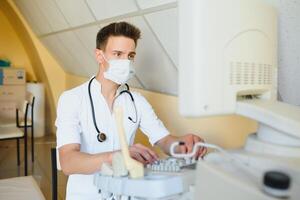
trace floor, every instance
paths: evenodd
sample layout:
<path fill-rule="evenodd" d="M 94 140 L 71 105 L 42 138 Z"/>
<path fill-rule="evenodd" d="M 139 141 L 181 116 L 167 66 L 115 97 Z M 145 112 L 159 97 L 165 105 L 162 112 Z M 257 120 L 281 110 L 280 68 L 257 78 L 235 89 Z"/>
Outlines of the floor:
<path fill-rule="evenodd" d="M 44 195 L 47 200 L 52 200 L 51 187 L 51 159 L 50 148 L 56 146 L 55 140 L 55 136 L 45 136 L 47 137 L 36 138 L 35 143 L 35 160 L 33 164 L 31 161 L 31 147 L 29 142 L 28 147 L 28 174 L 33 176 L 39 185 Z M 21 165 L 17 167 L 16 140 L 12 140 L 10 141 L 0 141 L 0 179 L 15 177 L 20 176 L 24 176 L 24 172 L 23 145 L 23 141 L 20 142 L 21 158 Z M 61 200 L 65 199 L 65 190 L 67 178 L 62 172 L 58 172 L 58 199 Z"/>

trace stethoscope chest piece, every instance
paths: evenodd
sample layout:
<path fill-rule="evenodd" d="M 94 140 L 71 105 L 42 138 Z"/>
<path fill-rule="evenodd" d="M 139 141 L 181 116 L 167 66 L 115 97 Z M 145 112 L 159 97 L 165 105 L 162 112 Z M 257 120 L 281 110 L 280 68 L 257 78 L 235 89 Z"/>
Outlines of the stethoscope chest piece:
<path fill-rule="evenodd" d="M 106 134 L 102 133 L 98 133 L 97 136 L 97 140 L 100 142 L 104 142 L 105 141 L 107 137 L 106 138 Z"/>

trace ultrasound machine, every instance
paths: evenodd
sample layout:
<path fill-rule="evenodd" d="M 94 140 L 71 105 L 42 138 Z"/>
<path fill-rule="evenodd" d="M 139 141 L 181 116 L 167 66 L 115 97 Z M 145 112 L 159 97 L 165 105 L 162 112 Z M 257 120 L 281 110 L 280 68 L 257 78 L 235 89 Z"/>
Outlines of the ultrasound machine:
<path fill-rule="evenodd" d="M 178 0 L 179 52 L 179 110 L 182 115 L 188 117 L 204 117 L 220 115 L 235 114 L 250 118 L 257 121 L 259 125 L 257 132 L 249 135 L 243 147 L 239 149 L 226 150 L 214 144 L 202 143 L 195 144 L 193 152 L 189 154 L 177 154 L 173 151 L 180 142 L 173 144 L 171 148 L 172 155 L 166 159 L 160 160 L 153 164 L 145 167 L 129 159 L 128 147 L 125 140 L 122 125 L 118 123 L 122 155 L 116 155 L 114 169 L 105 173 L 99 173 L 94 176 L 94 182 L 106 199 L 149 199 L 212 200 L 216 199 L 229 200 L 239 199 L 248 200 L 274 200 L 279 199 L 300 200 L 300 108 L 292 105 L 277 101 L 277 44 L 278 40 L 277 31 L 277 10 L 264 0 Z M 193 153 L 203 145 L 211 151 L 200 161 L 193 160 Z M 118 110 L 116 115 L 122 115 L 122 111 Z"/>

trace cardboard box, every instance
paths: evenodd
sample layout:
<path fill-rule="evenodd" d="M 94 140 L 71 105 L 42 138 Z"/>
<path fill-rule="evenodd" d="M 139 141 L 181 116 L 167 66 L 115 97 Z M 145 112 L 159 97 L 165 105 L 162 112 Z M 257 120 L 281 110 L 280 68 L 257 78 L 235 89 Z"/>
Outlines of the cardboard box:
<path fill-rule="evenodd" d="M 25 69 L 17 68 L 0 68 L 0 85 L 24 85 L 26 82 L 26 74 Z"/>
<path fill-rule="evenodd" d="M 15 119 L 16 113 L 16 103 L 11 101 L 0 101 L 0 118 L 3 119 Z"/>
<path fill-rule="evenodd" d="M 26 96 L 26 85 L 1 85 L 0 88 L 0 101 L 13 101 L 19 103 L 24 101 Z"/>

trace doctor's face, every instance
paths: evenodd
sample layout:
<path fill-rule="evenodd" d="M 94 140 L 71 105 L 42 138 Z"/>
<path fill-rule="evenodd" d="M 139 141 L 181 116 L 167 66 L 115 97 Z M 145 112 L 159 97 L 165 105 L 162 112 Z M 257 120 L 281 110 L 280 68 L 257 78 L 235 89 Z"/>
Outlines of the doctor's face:
<path fill-rule="evenodd" d="M 108 39 L 105 49 L 102 50 L 96 49 L 96 58 L 99 64 L 100 63 L 105 69 L 109 66 L 106 60 L 117 59 L 125 59 L 134 60 L 136 54 L 135 50 L 136 46 L 134 40 L 130 38 L 122 36 L 110 36 Z"/>

